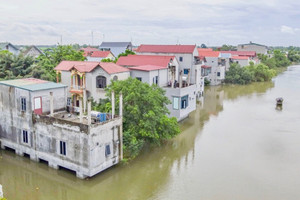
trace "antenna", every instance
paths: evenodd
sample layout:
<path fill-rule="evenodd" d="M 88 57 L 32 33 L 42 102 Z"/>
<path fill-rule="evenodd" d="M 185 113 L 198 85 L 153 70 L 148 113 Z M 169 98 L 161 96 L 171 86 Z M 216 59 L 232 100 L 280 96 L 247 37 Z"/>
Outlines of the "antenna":
<path fill-rule="evenodd" d="M 94 41 L 93 35 L 93 31 L 91 31 L 92 41 L 92 47 L 93 45 L 93 39 Z"/>
<path fill-rule="evenodd" d="M 60 45 L 62 45 L 62 34 L 60 40 Z"/>

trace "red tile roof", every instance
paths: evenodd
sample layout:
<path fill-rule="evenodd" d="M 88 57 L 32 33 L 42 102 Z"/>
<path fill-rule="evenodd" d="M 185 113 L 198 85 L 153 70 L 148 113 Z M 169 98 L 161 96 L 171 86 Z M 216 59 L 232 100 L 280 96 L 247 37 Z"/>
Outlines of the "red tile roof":
<path fill-rule="evenodd" d="M 95 51 L 91 52 L 90 58 L 91 57 L 96 57 L 105 58 L 112 52 L 108 51 Z"/>
<path fill-rule="evenodd" d="M 219 57 L 220 52 L 218 51 L 206 51 L 200 50 L 200 52 L 198 48 L 198 50 L 199 56 L 210 57 Z"/>
<path fill-rule="evenodd" d="M 158 66 L 154 65 L 144 65 L 140 66 L 134 67 L 130 67 L 128 68 L 132 70 L 147 71 L 152 71 L 156 70 L 167 69 L 167 67 Z"/>
<path fill-rule="evenodd" d="M 138 47 L 137 52 L 141 52 L 141 53 L 145 52 L 150 53 L 193 53 L 193 52 L 196 47 L 196 45 L 145 45 L 143 44 Z"/>
<path fill-rule="evenodd" d="M 85 52 L 95 51 L 99 51 L 99 49 L 91 47 L 85 47 L 87 48 L 83 48 L 79 49 Z"/>
<path fill-rule="evenodd" d="M 211 66 L 203 65 L 202 64 L 201 68 L 211 68 Z"/>
<path fill-rule="evenodd" d="M 245 56 L 252 57 L 256 57 L 256 52 L 254 51 L 221 51 L 219 52 L 226 53 L 230 53 L 234 56 Z"/>
<path fill-rule="evenodd" d="M 175 56 L 166 56 L 148 55 L 129 55 L 127 56 L 122 56 L 118 59 L 117 64 L 123 66 L 135 66 L 148 65 L 152 65 L 164 67 L 168 66 L 168 62 L 169 63 L 171 59 L 175 59 Z"/>
<path fill-rule="evenodd" d="M 95 68 L 99 66 L 109 74 L 124 72 L 129 71 L 128 69 L 121 66 L 117 65 L 114 63 L 97 62 L 87 61 L 61 61 L 61 63 L 54 68 L 54 70 L 61 71 L 69 71 L 74 68 L 80 72 L 90 72 L 94 70 Z"/>
<path fill-rule="evenodd" d="M 124 72 L 129 72 L 130 70 L 124 67 L 118 65 L 114 63 L 106 62 L 100 62 L 100 67 L 103 69 L 109 74 L 119 73 Z"/>
<path fill-rule="evenodd" d="M 232 59 L 241 60 L 247 60 L 250 58 L 247 56 L 232 56 Z"/>
<path fill-rule="evenodd" d="M 211 48 L 199 48 L 197 49 L 199 53 L 199 51 L 213 51 L 213 49 Z"/>

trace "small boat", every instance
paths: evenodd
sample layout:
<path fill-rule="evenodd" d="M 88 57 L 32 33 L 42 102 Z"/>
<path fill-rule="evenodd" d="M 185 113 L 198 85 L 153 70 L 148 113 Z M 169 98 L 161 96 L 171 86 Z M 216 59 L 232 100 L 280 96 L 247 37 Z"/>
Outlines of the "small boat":
<path fill-rule="evenodd" d="M 282 97 L 278 97 L 277 99 L 276 97 L 276 104 L 278 105 L 282 105 L 283 103 L 283 98 Z"/>

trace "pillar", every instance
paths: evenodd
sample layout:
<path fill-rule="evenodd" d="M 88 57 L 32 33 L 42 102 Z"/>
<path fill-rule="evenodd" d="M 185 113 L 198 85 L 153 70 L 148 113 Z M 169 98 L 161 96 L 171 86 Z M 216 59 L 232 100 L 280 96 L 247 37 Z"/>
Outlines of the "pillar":
<path fill-rule="evenodd" d="M 114 91 L 112 91 L 111 96 L 112 111 L 112 120 L 114 118 L 115 112 L 115 98 Z"/>
<path fill-rule="evenodd" d="M 191 85 L 190 84 L 190 77 L 191 79 L 190 75 L 191 71 L 189 68 L 188 75 L 188 76 L 187 80 L 188 78 L 187 82 L 187 86 Z"/>
<path fill-rule="evenodd" d="M 119 116 L 122 117 L 123 115 L 123 97 L 122 92 L 120 92 L 119 97 Z"/>
<path fill-rule="evenodd" d="M 88 100 L 88 111 L 87 116 L 88 114 L 87 118 L 88 116 L 88 125 L 91 125 L 91 102 L 92 101 Z"/>
<path fill-rule="evenodd" d="M 80 112 L 79 117 L 80 120 L 79 120 L 81 124 L 83 121 L 83 112 L 82 103 L 82 99 L 80 96 L 79 101 L 79 114 Z"/>
<path fill-rule="evenodd" d="M 179 88 L 182 88 L 182 71 L 181 69 L 179 76 Z"/>
<path fill-rule="evenodd" d="M 52 116 L 53 118 L 54 112 L 54 105 L 53 92 L 50 92 L 50 116 Z"/>
<path fill-rule="evenodd" d="M 71 74 L 71 89 L 73 89 L 73 74 Z"/>

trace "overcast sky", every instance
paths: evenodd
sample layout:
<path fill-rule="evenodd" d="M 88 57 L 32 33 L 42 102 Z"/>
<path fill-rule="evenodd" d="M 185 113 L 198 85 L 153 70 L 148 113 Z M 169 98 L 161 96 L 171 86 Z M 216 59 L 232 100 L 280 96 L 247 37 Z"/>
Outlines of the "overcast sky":
<path fill-rule="evenodd" d="M 8 41 L 14 44 L 55 44 L 60 43 L 61 35 L 63 44 L 77 43 L 82 44 L 92 44 L 92 31 L 94 36 L 93 44 L 98 45 L 103 41 L 132 41 L 134 45 L 145 44 L 195 44 L 199 45 L 203 43 L 209 46 L 227 44 L 237 45 L 236 44 L 252 42 L 275 46 L 286 45 L 300 46 L 300 1 L 296 0 L 172 0 L 57 0 L 0 0 L 0 42 Z"/>

